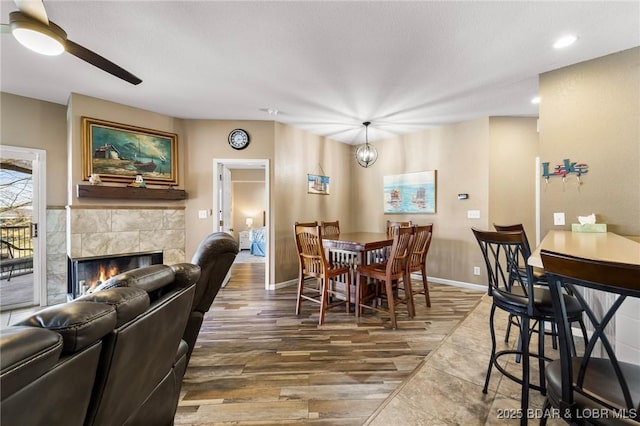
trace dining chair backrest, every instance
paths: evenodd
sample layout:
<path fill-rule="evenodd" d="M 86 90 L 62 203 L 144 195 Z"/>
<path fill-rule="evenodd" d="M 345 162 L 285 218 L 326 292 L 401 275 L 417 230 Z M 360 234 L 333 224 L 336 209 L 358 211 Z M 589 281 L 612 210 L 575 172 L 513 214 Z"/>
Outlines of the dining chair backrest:
<path fill-rule="evenodd" d="M 561 394 L 559 404 L 561 413 L 567 407 L 577 421 L 583 413 L 603 409 L 611 410 L 604 417 L 616 415 L 640 421 L 640 365 L 623 362 L 618 359 L 613 343 L 607 335 L 607 326 L 614 319 L 614 315 L 627 297 L 640 297 L 640 264 L 627 264 L 582 258 L 541 250 L 541 257 L 548 279 L 555 316 L 559 326 Z M 566 316 L 565 300 L 562 296 L 564 289 L 570 289 L 583 308 L 594 330 L 585 346 L 583 354 L 576 358 L 571 342 L 572 331 Z M 609 293 L 611 304 L 609 308 L 601 306 L 590 306 L 584 295 L 584 291 L 575 291 L 581 287 L 591 288 Z M 604 350 L 603 357 L 596 352 Z"/>
<path fill-rule="evenodd" d="M 414 231 L 414 227 L 393 227 L 393 243 L 391 247 L 389 257 L 387 261 L 386 270 L 388 277 L 399 276 L 403 275 L 407 272 L 407 268 L 412 249 Z"/>
<path fill-rule="evenodd" d="M 337 221 L 322 221 L 321 223 L 323 234 L 323 236 L 327 238 L 340 236 L 339 235 L 340 233 L 340 229 L 339 220 L 335 220 Z"/>
<path fill-rule="evenodd" d="M 414 271 L 421 270 L 422 266 L 426 261 L 426 259 L 432 238 L 433 224 L 427 224 L 429 225 L 418 226 L 414 226 L 414 240 L 409 262 L 409 270 Z"/>
<path fill-rule="evenodd" d="M 386 225 L 387 235 L 392 238 L 394 228 L 399 227 L 408 227 L 412 226 L 412 221 L 393 221 L 387 220 Z"/>
<path fill-rule="evenodd" d="M 533 297 L 529 297 L 533 292 L 533 286 L 534 282 L 532 268 L 526 262 L 530 255 L 530 250 L 526 244 L 523 231 L 506 232 L 502 231 L 485 231 L 472 228 L 475 237 L 481 249 L 485 262 L 488 278 L 488 292 L 490 296 L 511 300 L 527 307 L 527 314 L 532 317 L 535 312 Z M 524 274 L 518 273 L 518 265 L 524 265 Z"/>
<path fill-rule="evenodd" d="M 322 231 L 321 226 L 307 226 L 303 224 L 294 225 L 295 236 L 300 266 L 302 275 L 317 277 L 322 277 L 328 267 L 328 264 L 322 242 Z"/>
<path fill-rule="evenodd" d="M 524 237 L 525 243 L 529 249 L 531 251 L 531 247 L 528 240 L 525 229 L 524 230 L 524 225 L 520 223 L 516 224 L 506 225 L 499 225 L 494 223 L 493 225 L 496 231 L 505 232 L 516 232 L 521 231 L 524 233 Z"/>
<path fill-rule="evenodd" d="M 295 224 L 296 227 L 298 225 L 310 227 L 317 226 L 318 224 L 318 222 L 317 221 L 309 222 L 300 222 L 296 221 Z"/>

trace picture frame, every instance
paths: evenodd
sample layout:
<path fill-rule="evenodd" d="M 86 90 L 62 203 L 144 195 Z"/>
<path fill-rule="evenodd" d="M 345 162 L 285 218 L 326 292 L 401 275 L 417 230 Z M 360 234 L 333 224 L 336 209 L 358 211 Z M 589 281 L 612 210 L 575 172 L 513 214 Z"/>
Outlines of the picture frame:
<path fill-rule="evenodd" d="M 177 134 L 86 117 L 82 117 L 83 161 L 83 180 L 88 180 L 92 175 L 97 176 L 104 182 L 124 182 L 129 183 L 135 180 L 137 175 L 141 175 L 147 184 L 178 185 Z"/>
<path fill-rule="evenodd" d="M 325 195 L 329 195 L 330 191 L 330 178 L 327 176 L 318 175 L 314 174 L 308 174 L 307 180 L 308 188 L 308 193 L 313 194 Z"/>
<path fill-rule="evenodd" d="M 384 214 L 406 214 L 408 213 L 429 214 L 436 213 L 437 187 L 437 170 L 416 172 L 396 175 L 383 176 L 384 194 Z"/>

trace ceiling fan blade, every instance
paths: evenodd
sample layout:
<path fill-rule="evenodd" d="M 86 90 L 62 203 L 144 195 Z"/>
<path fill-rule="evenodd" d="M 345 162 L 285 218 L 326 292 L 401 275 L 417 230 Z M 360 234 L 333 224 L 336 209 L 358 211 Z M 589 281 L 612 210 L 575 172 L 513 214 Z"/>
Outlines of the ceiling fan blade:
<path fill-rule="evenodd" d="M 45 9 L 44 4 L 41 0 L 14 0 L 15 4 L 22 13 L 46 25 L 49 25 L 49 20 Z"/>
<path fill-rule="evenodd" d="M 66 51 L 71 54 L 109 73 L 134 85 L 141 84 L 142 80 L 124 69 L 103 57 L 84 47 L 68 39 L 66 41 Z"/>
<path fill-rule="evenodd" d="M 11 33 L 11 29 L 10 25 L 6 24 L 0 24 L 0 33 Z"/>

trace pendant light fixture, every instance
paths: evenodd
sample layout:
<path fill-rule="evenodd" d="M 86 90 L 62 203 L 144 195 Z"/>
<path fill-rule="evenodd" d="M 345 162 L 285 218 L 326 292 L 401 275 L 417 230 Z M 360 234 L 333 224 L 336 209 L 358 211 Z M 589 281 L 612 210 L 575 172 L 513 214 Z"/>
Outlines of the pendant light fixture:
<path fill-rule="evenodd" d="M 359 146 L 356 151 L 356 159 L 359 165 L 366 168 L 374 164 L 378 157 L 377 151 L 375 147 L 369 144 L 368 139 L 368 127 L 371 123 L 367 121 L 362 124 L 365 126 L 365 143 Z"/>

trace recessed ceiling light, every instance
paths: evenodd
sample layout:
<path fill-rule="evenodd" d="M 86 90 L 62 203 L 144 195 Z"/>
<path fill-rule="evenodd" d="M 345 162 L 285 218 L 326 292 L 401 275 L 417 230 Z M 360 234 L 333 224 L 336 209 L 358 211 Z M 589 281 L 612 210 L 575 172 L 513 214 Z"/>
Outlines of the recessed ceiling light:
<path fill-rule="evenodd" d="M 532 97 L 531 102 L 533 104 L 539 104 L 540 102 L 540 98 L 541 97 L 537 96 L 533 98 Z"/>
<path fill-rule="evenodd" d="M 558 49 L 567 47 L 573 44 L 577 39 L 577 37 L 573 35 L 568 35 L 558 39 L 553 45 L 554 48 Z"/>
<path fill-rule="evenodd" d="M 273 108 L 270 108 L 267 110 L 268 114 L 273 115 L 277 115 L 279 111 L 278 110 Z"/>

